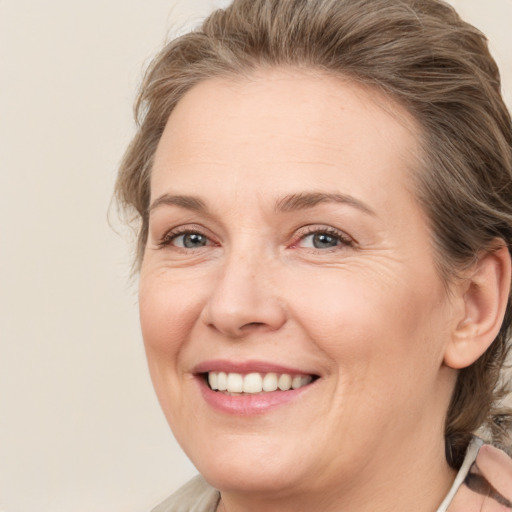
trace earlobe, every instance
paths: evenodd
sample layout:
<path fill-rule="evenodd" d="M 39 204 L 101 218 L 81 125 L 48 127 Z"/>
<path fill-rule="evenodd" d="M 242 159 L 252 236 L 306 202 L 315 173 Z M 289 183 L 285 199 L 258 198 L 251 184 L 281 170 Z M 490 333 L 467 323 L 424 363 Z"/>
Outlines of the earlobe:
<path fill-rule="evenodd" d="M 464 307 L 463 314 L 457 323 L 445 352 L 444 362 L 449 368 L 460 369 L 470 366 L 483 354 L 495 339 L 501 327 L 507 304 L 510 291 L 511 273 L 511 258 L 507 247 L 500 243 L 498 248 L 483 254 L 472 268 L 460 289 L 461 297 Z"/>

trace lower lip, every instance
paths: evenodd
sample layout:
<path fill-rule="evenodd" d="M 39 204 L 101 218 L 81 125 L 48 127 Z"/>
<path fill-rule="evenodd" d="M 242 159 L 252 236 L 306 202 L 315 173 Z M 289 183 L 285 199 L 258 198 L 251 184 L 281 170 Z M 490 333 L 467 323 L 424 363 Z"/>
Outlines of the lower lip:
<path fill-rule="evenodd" d="M 314 385 L 315 381 L 298 389 L 293 389 L 286 391 L 278 391 L 255 394 L 229 395 L 222 392 L 214 391 L 208 386 L 202 377 L 198 377 L 200 387 L 203 398 L 213 408 L 221 412 L 233 415 L 244 416 L 263 414 L 280 406 L 288 404 L 296 399 Z"/>

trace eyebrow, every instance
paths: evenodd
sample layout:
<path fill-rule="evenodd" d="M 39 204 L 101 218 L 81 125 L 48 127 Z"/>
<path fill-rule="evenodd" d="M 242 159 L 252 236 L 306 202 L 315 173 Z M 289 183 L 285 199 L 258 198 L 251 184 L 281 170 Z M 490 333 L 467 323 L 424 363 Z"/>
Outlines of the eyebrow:
<path fill-rule="evenodd" d="M 335 193 L 312 192 L 308 193 L 300 193 L 288 195 L 277 201 L 275 207 L 276 211 L 287 212 L 312 208 L 317 205 L 324 203 L 336 203 L 348 205 L 358 209 L 370 215 L 376 216 L 376 214 L 370 207 L 358 199 L 350 195 Z"/>
<path fill-rule="evenodd" d="M 208 209 L 205 202 L 201 199 L 195 196 L 163 194 L 156 199 L 152 202 L 149 208 L 149 212 L 163 205 L 173 206 L 177 206 L 186 209 L 206 213 Z"/>
<path fill-rule="evenodd" d="M 335 193 L 313 192 L 306 192 L 288 195 L 276 201 L 275 208 L 276 212 L 288 212 L 312 208 L 323 203 L 337 203 L 351 206 L 360 210 L 370 215 L 376 215 L 372 209 L 360 200 L 350 195 Z M 163 194 L 153 201 L 150 206 L 149 212 L 163 205 L 176 206 L 186 209 L 203 213 L 207 213 L 208 209 L 206 203 L 201 199 L 195 196 L 181 195 Z"/>

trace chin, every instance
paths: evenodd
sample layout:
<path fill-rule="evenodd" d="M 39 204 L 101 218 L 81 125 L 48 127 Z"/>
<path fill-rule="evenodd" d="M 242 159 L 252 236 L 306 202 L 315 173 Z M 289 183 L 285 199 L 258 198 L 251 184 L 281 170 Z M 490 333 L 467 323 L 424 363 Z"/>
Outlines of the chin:
<path fill-rule="evenodd" d="M 216 449 L 202 450 L 197 450 L 197 454 L 190 453 L 189 456 L 201 474 L 210 485 L 222 491 L 230 491 L 268 493 L 286 493 L 286 489 L 295 488 L 302 482 L 306 480 L 306 466 L 301 455 L 301 460 L 296 459 L 297 452 L 295 448 L 295 457 L 291 458 L 287 456 L 287 449 L 279 442 L 269 442 L 262 439 L 257 447 L 252 447 L 242 440 L 233 442 L 227 439 L 227 443 L 216 443 Z"/>
<path fill-rule="evenodd" d="M 233 462 L 206 468 L 198 467 L 200 472 L 207 482 L 215 488 L 225 492 L 237 492 L 267 494 L 286 494 L 288 489 L 295 489 L 300 486 L 300 483 L 303 479 L 298 475 L 290 474 L 287 470 L 274 467 L 266 467 L 262 464 L 255 468 L 254 465 L 242 462 L 236 463 L 231 463 Z"/>

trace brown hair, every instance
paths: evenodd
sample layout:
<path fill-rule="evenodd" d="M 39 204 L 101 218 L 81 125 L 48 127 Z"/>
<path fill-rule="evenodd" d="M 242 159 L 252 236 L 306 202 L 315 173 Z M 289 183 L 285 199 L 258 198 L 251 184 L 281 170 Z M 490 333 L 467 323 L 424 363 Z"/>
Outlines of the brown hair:
<path fill-rule="evenodd" d="M 490 250 L 498 238 L 510 248 L 512 244 L 512 129 L 510 116 L 501 98 L 499 71 L 489 52 L 486 39 L 477 29 L 461 20 L 454 9 L 440 0 L 236 0 L 225 10 L 217 10 L 206 19 L 200 28 L 169 43 L 154 60 L 147 73 L 136 106 L 139 129 L 124 157 L 117 180 L 116 195 L 120 205 L 140 220 L 137 265 L 141 262 L 147 237 L 150 180 L 153 155 L 172 109 L 188 90 L 200 81 L 217 76 L 242 76 L 264 66 L 292 66 L 312 68 L 349 77 L 383 92 L 405 107 L 416 119 L 423 130 L 420 142 L 423 151 L 421 172 L 415 173 L 418 197 L 430 220 L 441 275 L 449 281 L 462 268 L 473 263 L 482 250 Z M 485 426 L 493 441 L 504 446 L 511 417 L 508 411 L 494 408 L 507 391 L 499 377 L 508 352 L 508 337 L 512 314 L 509 300 L 502 328 L 489 349 L 476 363 L 460 371 L 447 416 L 445 432 L 448 462 L 454 467 L 459 467 L 473 432 Z"/>

